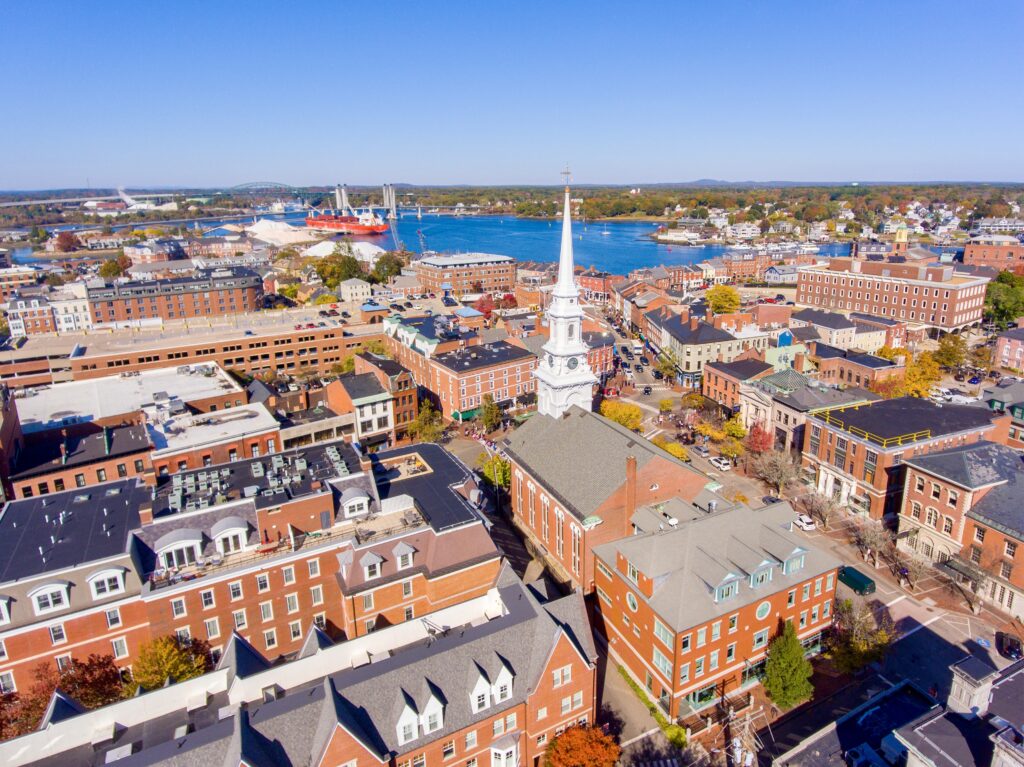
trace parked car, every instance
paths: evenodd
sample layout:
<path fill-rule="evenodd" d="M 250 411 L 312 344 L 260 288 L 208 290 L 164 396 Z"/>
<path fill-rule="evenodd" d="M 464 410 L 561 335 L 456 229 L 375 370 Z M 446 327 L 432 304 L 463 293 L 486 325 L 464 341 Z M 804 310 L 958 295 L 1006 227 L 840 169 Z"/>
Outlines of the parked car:
<path fill-rule="evenodd" d="M 785 295 L 781 294 L 776 294 L 775 299 L 776 303 L 781 303 L 785 301 L 786 301 L 786 299 Z"/>
<path fill-rule="evenodd" d="M 650 365 L 650 360 L 645 356 L 640 356 L 640 361 L 643 365 L 648 366 Z"/>
<path fill-rule="evenodd" d="M 710 458 L 710 452 L 706 446 L 701 445 L 697 445 L 692 449 L 699 455 L 705 458 Z"/>
<path fill-rule="evenodd" d="M 963 382 L 967 379 L 965 375 L 961 373 L 957 373 L 954 377 L 954 379 L 958 382 Z"/>
<path fill-rule="evenodd" d="M 645 385 L 647 386 L 644 386 L 642 391 L 643 395 L 648 396 L 652 394 L 653 390 L 651 386 L 649 385 Z"/>
<path fill-rule="evenodd" d="M 872 579 L 855 568 L 847 566 L 844 566 L 839 568 L 838 577 L 839 581 L 859 595 L 866 595 L 874 593 L 876 589 L 876 585 L 873 579 Z"/>
<path fill-rule="evenodd" d="M 350 313 L 347 311 L 341 311 L 341 316 L 347 319 L 351 317 Z"/>
<path fill-rule="evenodd" d="M 664 379 L 664 375 L 658 370 L 653 370 L 652 373 L 653 377 L 657 380 L 661 380 Z"/>
<path fill-rule="evenodd" d="M 621 362 L 621 363 L 620 367 L 624 370 L 630 370 L 631 368 L 630 364 L 627 362 Z"/>
<path fill-rule="evenodd" d="M 767 495 L 762 497 L 762 502 L 764 505 L 768 505 L 781 502 L 783 500 L 776 496 L 771 495 Z"/>
<path fill-rule="evenodd" d="M 814 520 L 806 514 L 801 513 L 796 516 L 794 523 L 794 525 L 798 528 L 805 531 L 813 531 L 816 527 Z"/>
<path fill-rule="evenodd" d="M 619 396 L 619 390 L 614 387 L 606 387 L 603 391 L 603 396 L 606 398 L 615 398 Z"/>
<path fill-rule="evenodd" d="M 976 375 L 971 377 L 967 382 L 971 385 L 979 385 L 982 381 L 982 379 Z"/>
<path fill-rule="evenodd" d="M 731 471 L 732 467 L 731 463 L 728 459 L 718 456 L 716 456 L 709 459 L 709 462 L 714 466 L 721 471 Z"/>
<path fill-rule="evenodd" d="M 1018 636 L 1001 631 L 996 633 L 995 637 L 996 641 L 996 647 L 1000 655 L 1010 660 L 1015 661 L 1021 660 L 1024 655 L 1022 651 L 1022 641 Z"/>
<path fill-rule="evenodd" d="M 405 301 L 403 305 L 404 305 L 405 308 L 413 308 L 413 305 L 411 301 Z"/>

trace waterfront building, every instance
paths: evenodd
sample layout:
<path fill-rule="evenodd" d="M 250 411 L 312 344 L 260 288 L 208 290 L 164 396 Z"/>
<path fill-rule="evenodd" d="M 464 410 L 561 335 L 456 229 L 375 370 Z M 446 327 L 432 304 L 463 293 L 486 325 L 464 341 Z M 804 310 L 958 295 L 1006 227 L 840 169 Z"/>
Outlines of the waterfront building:
<path fill-rule="evenodd" d="M 87 295 L 95 325 L 132 326 L 151 320 L 158 321 L 254 312 L 262 308 L 263 284 L 258 274 L 244 266 L 221 269 L 197 270 L 194 276 L 160 280 L 115 282 L 88 288 Z"/>
<path fill-rule="evenodd" d="M 21 289 L 37 284 L 43 276 L 43 272 L 39 268 L 22 266 L 9 266 L 0 269 L 0 300 L 6 302 Z"/>
<path fill-rule="evenodd" d="M 509 256 L 477 253 L 452 255 L 432 254 L 419 259 L 414 264 L 418 278 L 424 292 L 439 296 L 450 295 L 457 297 L 482 293 L 501 294 L 515 293 L 516 267 L 515 260 Z"/>
<path fill-rule="evenodd" d="M 123 250 L 124 256 L 130 260 L 132 265 L 141 264 L 151 264 L 164 261 L 184 259 L 189 257 L 181 241 L 173 238 L 159 238 L 157 239 L 150 239 L 143 242 L 124 246 Z"/>
<path fill-rule="evenodd" d="M 947 404 L 939 405 L 927 399 L 903 397 L 832 409 L 807 415 L 801 474 L 804 483 L 846 505 L 852 512 L 878 520 L 885 518 L 893 521 L 901 510 L 904 482 L 905 462 L 912 457 L 981 441 L 1005 442 L 1010 418 L 973 406 Z"/>
<path fill-rule="evenodd" d="M 800 267 L 796 302 L 801 305 L 824 310 L 856 312 L 916 323 L 928 328 L 932 333 L 952 331 L 980 323 L 988 277 L 957 271 L 955 265 L 930 262 L 907 262 L 871 261 L 849 258 L 833 258 L 827 264 Z"/>
<path fill-rule="evenodd" d="M 964 248 L 964 264 L 974 266 L 984 266 L 1002 270 L 1019 272 L 1024 265 L 1024 244 L 1016 237 L 1004 234 L 977 235 L 970 239 Z"/>
<path fill-rule="evenodd" d="M 985 235 L 996 234 L 1019 234 L 1024 233 L 1024 219 L 1018 218 L 1003 217 L 999 218 L 983 218 L 977 222 L 975 228 L 979 234 Z"/>

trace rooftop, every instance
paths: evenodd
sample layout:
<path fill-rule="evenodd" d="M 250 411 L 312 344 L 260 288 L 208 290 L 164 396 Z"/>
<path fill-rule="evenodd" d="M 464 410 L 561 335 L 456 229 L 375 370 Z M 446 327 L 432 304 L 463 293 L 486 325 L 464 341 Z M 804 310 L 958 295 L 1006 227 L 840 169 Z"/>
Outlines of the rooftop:
<path fill-rule="evenodd" d="M 513 263 L 514 259 L 510 256 L 481 253 L 468 253 L 464 254 L 444 255 L 432 255 L 419 259 L 413 263 L 439 268 L 467 267 L 481 265 L 499 263 Z"/>
<path fill-rule="evenodd" d="M 940 405 L 927 399 L 911 397 L 903 397 L 832 409 L 812 415 L 817 419 L 854 436 L 887 448 L 893 448 L 963 432 L 976 431 L 990 426 L 992 415 L 988 410 L 972 406 L 947 404 Z"/>
<path fill-rule="evenodd" d="M 10 582 L 113 557 L 126 552 L 129 534 L 139 526 L 139 508 L 150 498 L 151 489 L 132 478 L 64 492 L 44 495 L 9 502 L 0 513 L 0 582 Z"/>
<path fill-rule="evenodd" d="M 813 356 L 823 359 L 844 359 L 860 366 L 875 369 L 891 368 L 898 366 L 895 362 L 863 352 L 838 348 L 819 341 L 814 343 Z"/>
<path fill-rule="evenodd" d="M 696 328 L 692 327 L 689 319 L 684 320 L 680 315 L 674 315 L 660 320 L 659 325 L 680 344 L 705 344 L 735 340 L 734 336 L 724 330 L 719 329 L 703 321 L 696 322 Z"/>
<path fill-rule="evenodd" d="M 389 394 L 380 383 L 373 373 L 364 373 L 341 376 L 338 380 L 354 403 L 358 405 L 361 401 L 370 399 L 377 400 L 389 398 Z"/>
<path fill-rule="evenodd" d="M 853 323 L 848 318 L 841 314 L 813 309 L 803 309 L 792 314 L 792 319 L 797 320 L 822 327 L 826 327 L 834 330 L 849 329 L 855 327 Z"/>
<path fill-rule="evenodd" d="M 172 405 L 174 400 L 185 403 L 232 393 L 242 394 L 242 388 L 219 365 L 205 363 L 115 375 L 100 378 L 66 382 L 23 390 L 16 393 L 17 407 L 23 430 L 27 433 L 113 417 L 160 405 Z"/>
<path fill-rule="evenodd" d="M 145 452 L 152 449 L 144 426 L 137 425 L 106 428 L 87 435 L 74 435 L 63 438 L 47 437 L 27 440 L 11 470 L 10 478 L 17 481 L 59 470 L 66 470 L 90 464 L 96 461 Z"/>
<path fill-rule="evenodd" d="M 500 341 L 489 344 L 476 345 L 436 355 L 433 358 L 437 363 L 455 372 L 462 372 L 530 359 L 535 359 L 535 355 L 529 350 L 505 341 Z"/>
<path fill-rule="evenodd" d="M 146 427 L 154 448 L 154 458 L 164 454 L 173 454 L 239 439 L 248 435 L 262 434 L 275 430 L 278 426 L 277 420 L 264 404 L 256 403 L 209 413 L 198 413 L 165 414 L 154 409 L 149 410 L 155 415 L 152 419 L 147 419 Z"/>
<path fill-rule="evenodd" d="M 774 369 L 772 365 L 756 359 L 747 359 L 731 362 L 714 362 L 708 363 L 706 367 L 715 369 L 734 379 L 741 381 L 745 381 L 756 377 Z"/>

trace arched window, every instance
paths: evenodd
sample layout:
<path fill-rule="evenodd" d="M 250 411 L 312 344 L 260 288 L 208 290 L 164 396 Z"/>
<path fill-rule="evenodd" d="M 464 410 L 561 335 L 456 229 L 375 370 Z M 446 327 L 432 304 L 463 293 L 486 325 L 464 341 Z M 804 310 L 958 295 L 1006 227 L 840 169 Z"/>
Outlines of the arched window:
<path fill-rule="evenodd" d="M 567 328 L 567 337 L 570 341 L 574 339 L 575 331 L 575 324 L 569 324 Z"/>

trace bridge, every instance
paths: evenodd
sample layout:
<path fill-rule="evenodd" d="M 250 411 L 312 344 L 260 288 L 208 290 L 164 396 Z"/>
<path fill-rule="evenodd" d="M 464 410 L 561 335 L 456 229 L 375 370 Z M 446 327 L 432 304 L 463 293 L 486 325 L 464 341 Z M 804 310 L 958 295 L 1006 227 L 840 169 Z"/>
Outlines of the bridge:
<path fill-rule="evenodd" d="M 54 198 L 0 202 L 0 208 L 50 204 L 81 203 L 93 201 L 124 201 L 119 194 L 107 196 L 98 196 L 67 198 Z M 183 192 L 165 192 L 161 193 L 142 193 L 130 195 L 135 199 L 150 198 L 164 198 L 185 196 Z"/>

